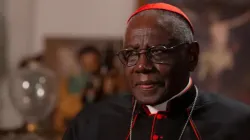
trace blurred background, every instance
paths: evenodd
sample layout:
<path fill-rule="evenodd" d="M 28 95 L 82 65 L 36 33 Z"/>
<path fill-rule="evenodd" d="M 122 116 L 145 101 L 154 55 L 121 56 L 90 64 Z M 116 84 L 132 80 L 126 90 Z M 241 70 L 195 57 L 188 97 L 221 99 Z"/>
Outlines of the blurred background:
<path fill-rule="evenodd" d="M 0 139 L 16 139 L 21 140 L 34 139 L 60 139 L 69 122 L 79 111 L 88 105 L 113 96 L 129 94 L 123 75 L 122 66 L 114 54 L 122 47 L 123 36 L 126 26 L 126 22 L 131 13 L 142 4 L 156 2 L 160 0 L 125 0 L 121 1 L 113 0 L 98 1 L 74 0 L 76 1 L 62 0 L 0 0 L 0 116 Z M 195 83 L 203 90 L 207 90 L 215 94 L 221 94 L 245 103 L 250 104 L 250 46 L 250 0 L 204 0 L 200 1 L 194 0 L 168 0 L 167 2 L 180 7 L 190 18 L 194 25 L 196 40 L 200 43 L 201 51 L 199 66 L 193 74 Z"/>

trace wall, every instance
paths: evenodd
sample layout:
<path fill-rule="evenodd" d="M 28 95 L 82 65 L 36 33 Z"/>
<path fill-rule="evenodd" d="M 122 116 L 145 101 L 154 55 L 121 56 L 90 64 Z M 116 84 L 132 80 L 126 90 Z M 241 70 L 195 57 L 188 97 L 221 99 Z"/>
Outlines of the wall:
<path fill-rule="evenodd" d="M 0 0 L 0 77 L 4 74 L 6 65 L 6 56 L 5 52 L 6 46 L 6 32 L 5 27 L 6 19 L 4 15 L 5 11 L 4 13 L 4 0 Z"/>
<path fill-rule="evenodd" d="M 8 25 L 8 56 L 8 67 L 11 68 L 15 67 L 20 59 L 26 55 L 42 52 L 43 48 L 43 42 L 46 36 L 59 36 L 66 37 L 70 36 L 74 37 L 121 37 L 124 31 L 127 19 L 134 9 L 136 4 L 136 0 L 106 0 L 104 1 L 98 0 L 31 0 L 6 0 L 6 9 Z"/>
<path fill-rule="evenodd" d="M 86 0 L 52 0 L 38 0 L 36 4 L 37 12 L 35 18 L 35 28 L 36 30 L 34 35 L 35 39 L 33 46 L 33 52 L 40 52 L 43 48 L 43 40 L 45 36 L 64 36 L 89 37 L 104 37 L 108 36 L 113 37 L 122 37 L 125 27 L 126 21 L 129 16 L 133 11 L 135 7 L 135 0 Z"/>
<path fill-rule="evenodd" d="M 32 47 L 32 43 L 33 37 L 32 39 L 33 33 L 33 19 L 34 9 L 33 0 L 5 0 L 5 13 L 6 17 L 7 37 L 7 46 L 6 50 L 7 60 L 7 65 L 8 69 L 13 69 L 17 64 L 20 59 L 29 54 Z"/>

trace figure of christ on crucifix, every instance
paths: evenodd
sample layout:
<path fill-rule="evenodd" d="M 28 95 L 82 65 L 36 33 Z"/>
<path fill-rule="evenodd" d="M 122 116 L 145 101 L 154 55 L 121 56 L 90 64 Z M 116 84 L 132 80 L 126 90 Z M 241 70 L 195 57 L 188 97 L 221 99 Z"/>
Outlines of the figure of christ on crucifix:
<path fill-rule="evenodd" d="M 221 74 L 227 70 L 231 70 L 233 68 L 234 64 L 234 57 L 238 49 L 238 45 L 234 46 L 230 45 L 229 42 L 230 31 L 233 29 L 245 24 L 250 21 L 250 11 L 248 11 L 239 16 L 232 18 L 233 19 L 220 20 L 219 14 L 212 10 L 208 13 L 209 22 L 210 22 L 209 26 L 210 44 L 206 44 L 208 45 L 205 51 L 201 52 L 200 59 L 200 65 L 198 71 L 198 80 L 203 81 L 207 78 L 211 79 L 211 82 L 207 85 L 210 85 L 209 89 L 217 92 L 220 85 L 220 78 Z"/>

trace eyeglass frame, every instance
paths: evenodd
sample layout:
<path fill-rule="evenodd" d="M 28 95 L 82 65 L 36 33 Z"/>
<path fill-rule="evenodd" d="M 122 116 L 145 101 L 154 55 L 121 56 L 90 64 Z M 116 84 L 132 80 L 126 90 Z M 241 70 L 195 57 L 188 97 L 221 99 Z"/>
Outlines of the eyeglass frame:
<path fill-rule="evenodd" d="M 166 50 L 172 50 L 180 47 L 184 45 L 190 45 L 196 42 L 197 41 L 192 41 L 194 42 L 185 42 L 169 47 L 168 47 L 165 45 L 152 46 L 148 48 L 144 49 L 139 49 L 136 53 L 137 56 L 138 54 L 138 60 L 136 60 L 136 63 L 132 65 L 128 65 L 128 61 L 127 63 L 124 63 L 122 59 L 119 57 L 122 52 L 130 50 L 136 50 L 134 49 L 130 49 L 132 48 L 126 49 L 124 49 L 116 53 L 117 58 L 118 57 L 122 64 L 128 67 L 131 67 L 136 65 L 137 64 L 140 57 L 140 55 L 145 53 L 145 54 L 147 58 L 147 59 L 156 64 L 167 64 L 169 63 L 161 62 L 156 62 L 152 61 L 149 55 L 150 50 L 151 50 L 157 47 L 161 47 L 165 49 Z"/>

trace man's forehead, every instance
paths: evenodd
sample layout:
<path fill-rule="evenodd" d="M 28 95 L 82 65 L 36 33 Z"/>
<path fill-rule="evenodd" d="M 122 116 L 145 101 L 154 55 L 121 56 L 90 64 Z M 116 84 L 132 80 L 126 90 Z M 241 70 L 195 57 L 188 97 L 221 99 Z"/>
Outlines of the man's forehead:
<path fill-rule="evenodd" d="M 146 27 L 143 27 L 139 28 L 135 28 L 128 31 L 125 36 L 124 45 L 143 45 L 141 46 L 148 45 L 165 44 L 167 44 L 169 39 L 169 37 L 167 33 L 163 30 L 154 28 Z"/>
<path fill-rule="evenodd" d="M 164 30 L 161 26 L 154 24 L 148 24 L 146 23 L 144 24 L 140 26 L 140 25 L 138 26 L 128 27 L 125 35 L 126 38 L 132 38 L 138 36 L 144 36 L 148 35 L 153 36 L 160 36 L 164 35 L 164 36 L 168 34 L 169 33 L 165 31 L 167 30 Z"/>
<path fill-rule="evenodd" d="M 148 27 L 143 27 L 145 28 L 138 28 L 132 29 L 132 30 L 128 32 L 128 36 L 129 35 L 132 37 L 140 35 L 141 37 L 141 35 L 145 35 L 154 33 L 155 35 L 156 31 L 156 30 L 153 29 Z"/>

